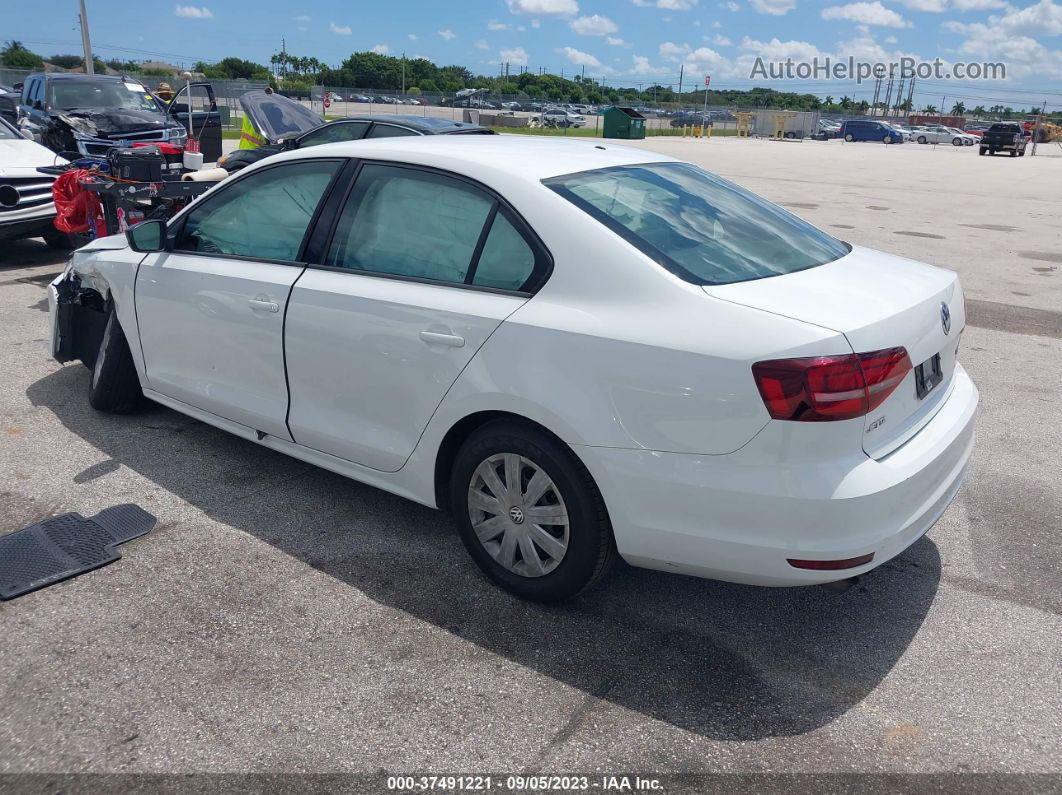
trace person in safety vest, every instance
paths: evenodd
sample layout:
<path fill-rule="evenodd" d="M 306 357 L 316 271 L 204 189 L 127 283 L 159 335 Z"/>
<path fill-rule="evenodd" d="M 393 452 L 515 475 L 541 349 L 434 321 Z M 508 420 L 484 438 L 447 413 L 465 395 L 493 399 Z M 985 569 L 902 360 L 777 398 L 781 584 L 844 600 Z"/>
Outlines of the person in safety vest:
<path fill-rule="evenodd" d="M 266 138 L 259 134 L 246 113 L 244 113 L 238 149 L 254 149 L 267 143 Z M 265 91 L 266 94 L 274 94 L 273 90 L 271 86 L 266 86 Z"/>

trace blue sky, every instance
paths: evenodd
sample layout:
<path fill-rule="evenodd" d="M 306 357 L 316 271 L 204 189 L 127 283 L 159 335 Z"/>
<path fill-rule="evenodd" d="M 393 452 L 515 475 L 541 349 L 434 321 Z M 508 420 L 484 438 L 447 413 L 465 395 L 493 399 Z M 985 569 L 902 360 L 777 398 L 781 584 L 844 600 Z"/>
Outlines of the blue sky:
<path fill-rule="evenodd" d="M 745 88 L 758 83 L 748 78 L 756 56 L 769 60 L 851 57 L 872 61 L 892 61 L 904 56 L 947 61 L 1001 61 L 1007 64 L 1007 81 L 926 80 L 916 91 L 922 98 L 963 97 L 967 105 L 1003 103 L 1019 107 L 1047 100 L 1049 107 L 1062 108 L 1062 0 L 856 0 L 497 0 L 354 2 L 347 0 L 257 0 L 248 3 L 231 0 L 142 0 L 116 13 L 114 0 L 87 0 L 94 50 L 105 57 L 159 58 L 173 62 L 211 61 L 231 54 L 265 63 L 285 39 L 288 51 L 337 64 L 352 51 L 369 49 L 466 65 L 477 73 L 496 73 L 506 60 L 512 73 L 523 67 L 568 75 L 578 72 L 617 84 L 677 84 L 681 67 L 687 87 L 711 74 L 714 88 Z M 78 51 L 77 0 L 42 3 L 18 3 L 4 10 L 2 38 L 17 38 L 41 54 Z M 768 86 L 869 99 L 874 83 L 815 80 Z"/>

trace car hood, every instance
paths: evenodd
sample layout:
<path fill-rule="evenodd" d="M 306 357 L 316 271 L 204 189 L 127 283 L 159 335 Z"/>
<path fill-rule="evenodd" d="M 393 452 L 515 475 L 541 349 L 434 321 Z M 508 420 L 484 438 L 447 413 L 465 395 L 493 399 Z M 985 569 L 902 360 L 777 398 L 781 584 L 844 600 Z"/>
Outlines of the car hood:
<path fill-rule="evenodd" d="M 263 90 L 245 92 L 239 99 L 241 106 L 250 119 L 256 130 L 271 143 L 276 143 L 281 136 L 306 132 L 323 124 L 325 120 L 302 104 L 275 93 L 268 93 Z"/>
<path fill-rule="evenodd" d="M 179 126 L 179 124 L 161 113 L 152 111 L 126 108 L 75 108 L 73 109 L 53 112 L 53 116 L 64 116 L 87 119 L 95 125 L 100 135 L 108 136 L 117 133 L 137 132 Z"/>
<path fill-rule="evenodd" d="M 53 152 L 29 139 L 0 139 L 0 178 L 7 176 L 36 176 L 35 168 L 39 166 L 48 166 L 65 162 L 62 158 L 58 158 Z M 15 171 L 25 170 L 31 170 L 29 174 L 16 174 Z"/>

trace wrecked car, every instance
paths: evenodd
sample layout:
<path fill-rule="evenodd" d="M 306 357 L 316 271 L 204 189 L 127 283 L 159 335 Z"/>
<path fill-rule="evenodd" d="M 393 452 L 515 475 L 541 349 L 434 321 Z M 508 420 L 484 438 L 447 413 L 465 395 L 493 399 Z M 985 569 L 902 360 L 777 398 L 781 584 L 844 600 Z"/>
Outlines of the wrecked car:
<path fill-rule="evenodd" d="M 326 123 L 319 121 L 301 131 L 289 132 L 281 135 L 277 143 L 267 143 L 252 149 L 241 148 L 222 156 L 217 164 L 232 173 L 278 152 L 309 147 L 320 144 L 354 140 L 411 136 L 464 134 L 483 135 L 495 135 L 491 129 L 477 125 L 443 118 L 413 115 L 403 115 L 343 117 Z M 309 124 L 316 115 L 307 111 L 308 115 L 295 117 Z M 265 92 L 249 92 L 261 94 Z"/>
<path fill-rule="evenodd" d="M 198 83 L 181 89 L 168 105 L 160 101 L 142 83 L 126 77 L 95 75 L 38 73 L 25 78 L 17 111 L 19 128 L 29 132 L 45 146 L 55 152 L 77 153 L 84 156 L 105 155 L 114 146 L 142 142 L 159 143 L 164 142 L 183 146 L 187 139 L 190 113 L 193 135 L 200 140 L 205 161 L 213 162 L 221 153 L 221 122 L 212 88 L 208 84 Z"/>

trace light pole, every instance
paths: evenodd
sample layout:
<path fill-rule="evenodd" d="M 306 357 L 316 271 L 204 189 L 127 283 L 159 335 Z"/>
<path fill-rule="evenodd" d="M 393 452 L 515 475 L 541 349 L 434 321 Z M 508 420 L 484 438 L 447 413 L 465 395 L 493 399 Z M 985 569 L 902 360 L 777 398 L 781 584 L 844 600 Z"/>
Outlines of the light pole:
<path fill-rule="evenodd" d="M 89 30 L 85 4 L 85 0 L 79 0 L 80 12 L 80 22 L 84 55 L 85 70 L 87 75 L 94 75 L 94 64 L 91 49 Z"/>

